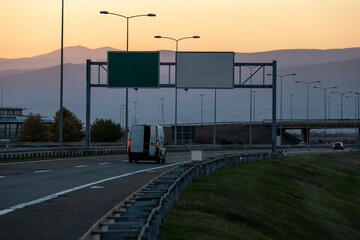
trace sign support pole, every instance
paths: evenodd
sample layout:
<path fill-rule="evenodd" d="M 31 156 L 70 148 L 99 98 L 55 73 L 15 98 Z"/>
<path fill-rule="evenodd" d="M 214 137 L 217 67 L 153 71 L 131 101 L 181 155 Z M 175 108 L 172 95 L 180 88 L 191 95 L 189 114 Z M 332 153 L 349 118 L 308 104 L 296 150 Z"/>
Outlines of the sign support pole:
<path fill-rule="evenodd" d="M 277 128 L 276 123 L 276 85 L 277 67 L 277 62 L 275 61 L 273 61 L 272 68 L 272 151 L 271 153 L 272 157 L 277 157 L 276 142 L 276 132 Z"/>
<path fill-rule="evenodd" d="M 91 94 L 91 60 L 88 59 L 86 62 L 86 146 L 89 147 L 90 147 L 90 112 Z"/>

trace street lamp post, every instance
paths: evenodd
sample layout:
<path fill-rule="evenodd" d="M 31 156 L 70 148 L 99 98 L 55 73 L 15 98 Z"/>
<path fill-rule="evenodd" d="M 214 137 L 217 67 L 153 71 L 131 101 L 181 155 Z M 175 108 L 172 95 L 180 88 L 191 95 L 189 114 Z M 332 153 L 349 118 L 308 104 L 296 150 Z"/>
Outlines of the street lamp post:
<path fill-rule="evenodd" d="M 352 93 L 352 91 L 349 91 L 345 92 L 330 92 L 333 94 L 337 94 L 341 96 L 341 102 L 340 100 L 341 108 L 341 141 L 343 141 L 343 96 L 348 93 Z"/>
<path fill-rule="evenodd" d="M 218 90 L 214 89 L 214 131 L 213 140 L 213 144 L 216 145 L 216 105 L 217 91 Z"/>
<path fill-rule="evenodd" d="M 162 117 L 162 123 L 164 126 L 164 102 L 165 98 L 160 98 L 162 103 L 161 107 Z"/>
<path fill-rule="evenodd" d="M 175 124 L 174 129 L 175 127 L 174 138 L 174 145 L 177 145 L 177 87 L 175 83 Z M 176 42 L 176 52 L 178 52 L 178 42 L 185 39 L 195 38 L 196 39 L 200 38 L 200 36 L 197 36 L 185 37 L 177 39 L 169 37 L 157 35 L 158 36 L 154 36 L 154 38 L 161 38 L 168 39 L 172 40 Z M 170 75 L 170 71 L 169 69 L 169 73 Z"/>
<path fill-rule="evenodd" d="M 201 126 L 203 123 L 203 98 L 204 94 L 200 94 L 201 100 Z"/>
<path fill-rule="evenodd" d="M 355 92 L 355 93 L 357 96 L 358 103 L 357 107 L 358 105 L 357 118 L 357 127 L 359 127 L 360 125 L 359 121 L 360 119 L 359 120 L 360 112 L 360 94 L 359 92 Z M 360 135 L 359 128 L 358 129 L 357 137 L 356 137 L 358 145 L 360 144 L 359 137 L 360 139 Z"/>
<path fill-rule="evenodd" d="M 291 96 L 290 107 L 290 117 L 292 123 L 293 117 L 293 98 L 294 94 L 289 95 Z"/>
<path fill-rule="evenodd" d="M 331 95 L 327 96 L 328 100 L 328 118 L 329 120 L 331 116 L 330 111 L 330 106 L 331 102 L 330 99 L 331 101 L 330 96 Z"/>
<path fill-rule="evenodd" d="M 60 100 L 59 119 L 59 147 L 62 147 L 63 145 L 63 47 L 64 19 L 64 0 L 62 0 L 62 11 L 61 30 L 61 61 L 60 80 Z"/>
<path fill-rule="evenodd" d="M 357 119 L 356 121 L 357 117 L 357 97 L 353 96 L 346 96 L 346 98 L 351 98 L 355 100 L 354 105 L 354 111 L 355 109 L 354 114 L 355 112 L 354 119 L 354 138 L 356 142 L 356 125 Z"/>
<path fill-rule="evenodd" d="M 326 111 L 326 106 L 327 90 L 330 89 L 337 89 L 337 87 L 329 87 L 325 88 L 317 86 L 312 87 L 315 88 L 316 88 L 324 90 L 324 124 L 325 130 L 324 132 L 325 136 L 324 135 L 325 143 L 326 145 L 327 141 L 327 126 L 326 122 L 327 124 Z"/>
<path fill-rule="evenodd" d="M 255 102 L 256 96 L 255 98 L 256 94 L 257 91 L 252 91 L 253 95 L 253 120 L 255 123 Z"/>
<path fill-rule="evenodd" d="M 252 144 L 252 114 L 253 116 L 252 111 L 252 91 L 253 93 L 251 86 L 250 88 L 250 92 L 249 96 L 250 100 L 250 104 L 249 109 L 250 107 L 250 115 L 249 113 L 250 117 L 249 130 L 249 145 L 251 148 Z M 244 66 L 250 69 L 250 85 L 252 85 L 252 77 L 253 73 L 252 69 L 256 67 L 257 66 Z"/>
<path fill-rule="evenodd" d="M 108 14 L 118 16 L 125 18 L 126 18 L 127 24 L 127 38 L 126 51 L 128 51 L 129 47 L 129 19 L 133 18 L 146 16 L 151 17 L 156 17 L 156 14 L 151 14 L 153 13 L 148 14 L 136 15 L 130 16 L 126 16 L 106 11 L 100 11 L 100 14 Z M 126 103 L 125 116 L 126 114 L 125 121 L 125 141 L 127 141 L 128 135 L 128 97 L 128 88 L 126 88 Z"/>
<path fill-rule="evenodd" d="M 316 83 L 320 83 L 322 81 L 315 81 L 307 82 L 299 81 L 295 81 L 295 83 L 302 83 L 307 85 L 307 129 L 306 131 L 307 143 L 308 147 L 310 142 L 309 140 L 310 138 L 309 129 L 309 85 L 312 84 Z"/>
<path fill-rule="evenodd" d="M 134 105 L 135 103 L 134 111 L 134 115 L 135 119 L 134 117 L 135 123 L 136 125 L 137 123 L 137 119 L 136 112 L 136 108 L 138 101 L 133 101 Z"/>
<path fill-rule="evenodd" d="M 280 145 L 282 145 L 282 83 L 283 77 L 291 76 L 295 76 L 296 74 L 294 73 L 290 73 L 292 74 L 276 75 L 276 76 L 280 78 Z M 267 74 L 268 76 L 272 76 L 272 74 Z"/>
<path fill-rule="evenodd" d="M 120 116 L 119 120 L 120 127 L 122 124 L 122 107 L 117 108 L 119 109 L 119 115 L 120 113 L 119 118 Z"/>
<path fill-rule="evenodd" d="M 1 107 L 3 107 L 3 91 L 4 85 L 5 84 L 1 83 Z"/>

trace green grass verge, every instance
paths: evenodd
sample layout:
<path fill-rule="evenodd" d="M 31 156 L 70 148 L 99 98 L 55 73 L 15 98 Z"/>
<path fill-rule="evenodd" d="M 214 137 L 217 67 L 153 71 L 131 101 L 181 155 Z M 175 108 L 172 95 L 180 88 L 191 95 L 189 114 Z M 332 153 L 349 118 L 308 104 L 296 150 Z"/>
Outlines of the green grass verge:
<path fill-rule="evenodd" d="M 242 165 L 231 166 L 217 171 L 212 174 L 196 179 L 182 194 L 169 213 L 160 229 L 158 239 L 287 239 L 312 239 L 316 240 L 343 239 L 360 240 L 360 153 L 349 152 L 347 153 L 339 153 L 304 155 L 297 155 L 282 157 L 278 162 L 268 161 L 259 161 Z"/>

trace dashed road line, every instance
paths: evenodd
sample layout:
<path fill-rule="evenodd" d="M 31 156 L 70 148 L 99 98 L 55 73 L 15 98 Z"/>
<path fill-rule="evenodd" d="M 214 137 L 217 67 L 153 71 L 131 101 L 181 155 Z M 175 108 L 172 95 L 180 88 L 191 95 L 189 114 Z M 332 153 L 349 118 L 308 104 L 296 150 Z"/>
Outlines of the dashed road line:
<path fill-rule="evenodd" d="M 98 163 L 98 165 L 106 165 L 111 163 L 109 162 L 101 162 L 103 163 Z"/>
<path fill-rule="evenodd" d="M 5 176 L 0 176 L 0 179 L 7 177 Z"/>
<path fill-rule="evenodd" d="M 77 165 L 79 166 L 75 166 L 75 168 L 81 168 L 89 166 L 87 165 Z"/>
<path fill-rule="evenodd" d="M 52 171 L 50 170 L 37 170 L 39 171 L 35 171 L 33 172 L 37 174 L 40 173 L 44 173 Z"/>

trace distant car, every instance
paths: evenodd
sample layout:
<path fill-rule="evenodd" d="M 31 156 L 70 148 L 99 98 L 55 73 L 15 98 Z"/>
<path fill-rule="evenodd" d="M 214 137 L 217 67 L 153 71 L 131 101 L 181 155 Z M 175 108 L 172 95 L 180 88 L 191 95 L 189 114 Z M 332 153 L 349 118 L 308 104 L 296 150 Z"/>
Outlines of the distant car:
<path fill-rule="evenodd" d="M 344 150 L 344 146 L 342 142 L 335 142 L 334 144 L 333 142 L 332 149 L 335 150 Z"/>
<path fill-rule="evenodd" d="M 298 146 L 305 146 L 305 143 L 304 142 L 300 142 L 299 141 Z"/>

